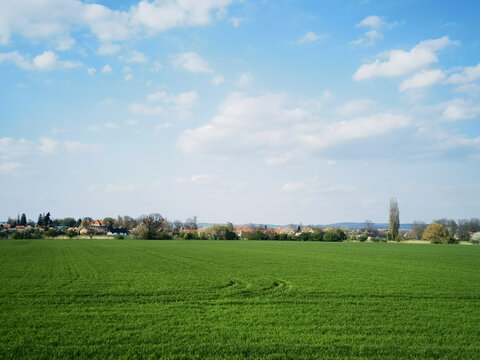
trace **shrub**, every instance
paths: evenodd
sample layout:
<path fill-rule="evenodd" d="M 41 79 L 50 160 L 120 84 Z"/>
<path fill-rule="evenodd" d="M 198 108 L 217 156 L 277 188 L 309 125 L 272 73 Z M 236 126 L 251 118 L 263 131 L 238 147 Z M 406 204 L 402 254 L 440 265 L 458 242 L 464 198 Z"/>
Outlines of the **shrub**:
<path fill-rule="evenodd" d="M 323 236 L 323 240 L 325 241 L 334 242 L 339 242 L 343 241 L 347 239 L 347 235 L 346 234 L 342 229 L 337 228 L 335 229 L 326 231 Z"/>
<path fill-rule="evenodd" d="M 423 235 L 423 238 L 431 243 L 445 243 L 449 242 L 451 238 L 450 234 L 445 226 L 442 225 L 437 223 L 431 223 L 426 229 Z"/>
<path fill-rule="evenodd" d="M 302 233 L 297 237 L 299 241 L 311 241 L 311 235 L 312 234 L 304 232 L 306 233 Z"/>
<path fill-rule="evenodd" d="M 314 232 L 310 234 L 310 240 L 313 241 L 323 241 L 324 231 L 321 229 L 317 228 L 312 231 Z"/>
<path fill-rule="evenodd" d="M 54 229 L 50 229 L 46 231 L 45 234 L 48 237 L 54 237 L 58 236 L 58 232 Z"/>
<path fill-rule="evenodd" d="M 77 235 L 73 230 L 69 230 L 66 232 L 66 236 L 70 238 L 76 237 Z"/>
<path fill-rule="evenodd" d="M 363 242 L 365 242 L 368 238 L 369 237 L 365 234 L 362 234 L 357 237 L 358 241 Z"/>
<path fill-rule="evenodd" d="M 198 237 L 197 233 L 189 232 L 184 232 L 182 236 L 183 239 L 186 240 L 191 240 L 198 239 Z"/>
<path fill-rule="evenodd" d="M 124 236 L 120 234 L 116 234 L 114 238 L 117 240 L 122 240 L 126 238 Z"/>
<path fill-rule="evenodd" d="M 172 233 L 164 232 L 160 232 L 162 233 L 158 233 L 155 238 L 161 240 L 169 240 L 173 239 L 173 237 Z"/>
<path fill-rule="evenodd" d="M 245 234 L 244 238 L 248 240 L 269 240 L 269 236 L 263 232 L 259 230 L 256 230 L 256 231 L 245 233 Z"/>

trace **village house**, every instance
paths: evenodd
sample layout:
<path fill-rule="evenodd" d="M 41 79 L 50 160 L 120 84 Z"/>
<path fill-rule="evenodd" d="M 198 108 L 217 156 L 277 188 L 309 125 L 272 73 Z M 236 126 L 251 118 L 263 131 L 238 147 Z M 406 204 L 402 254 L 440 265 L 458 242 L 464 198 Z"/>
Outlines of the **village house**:
<path fill-rule="evenodd" d="M 252 232 L 251 228 L 246 226 L 233 226 L 234 230 L 237 235 L 237 236 L 242 237 L 244 234 Z"/>

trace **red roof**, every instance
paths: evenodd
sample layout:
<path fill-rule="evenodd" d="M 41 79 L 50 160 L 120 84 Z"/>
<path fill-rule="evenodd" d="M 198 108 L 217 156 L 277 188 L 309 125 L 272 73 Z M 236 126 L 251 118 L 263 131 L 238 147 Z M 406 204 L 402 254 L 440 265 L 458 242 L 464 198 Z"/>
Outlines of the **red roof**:
<path fill-rule="evenodd" d="M 245 226 L 234 226 L 234 230 L 237 231 L 246 232 L 250 232 L 252 231 L 249 227 Z"/>

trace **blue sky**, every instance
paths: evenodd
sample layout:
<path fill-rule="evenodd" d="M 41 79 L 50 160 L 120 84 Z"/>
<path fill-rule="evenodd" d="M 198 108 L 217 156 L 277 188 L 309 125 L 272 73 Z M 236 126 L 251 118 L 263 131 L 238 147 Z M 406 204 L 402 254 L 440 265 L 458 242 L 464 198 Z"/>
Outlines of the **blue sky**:
<path fill-rule="evenodd" d="M 443 2 L 426 0 L 383 1 L 367 0 L 284 1 L 182 0 L 102 1 L 59 0 L 0 0 L 0 221 L 23 212 L 35 220 L 39 213 L 50 211 L 54 217 L 100 217 L 158 212 L 172 220 L 198 215 L 200 222 L 321 223 L 368 220 L 386 222 L 390 197 L 398 198 L 402 222 L 449 217 L 457 219 L 479 216 L 480 164 L 480 30 L 478 23 L 480 3 L 476 1 Z"/>

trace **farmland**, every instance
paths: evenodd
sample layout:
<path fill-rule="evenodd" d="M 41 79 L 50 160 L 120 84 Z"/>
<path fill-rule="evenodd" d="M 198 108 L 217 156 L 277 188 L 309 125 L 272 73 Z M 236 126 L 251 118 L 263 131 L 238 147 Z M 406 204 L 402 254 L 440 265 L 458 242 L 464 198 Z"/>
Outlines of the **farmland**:
<path fill-rule="evenodd" d="M 468 246 L 388 244 L 233 241 L 61 240 L 2 240 L 0 247 L 0 358 L 93 358 L 302 358 L 366 358 L 387 359 L 412 358 L 479 359 L 480 353 L 480 247 Z"/>

